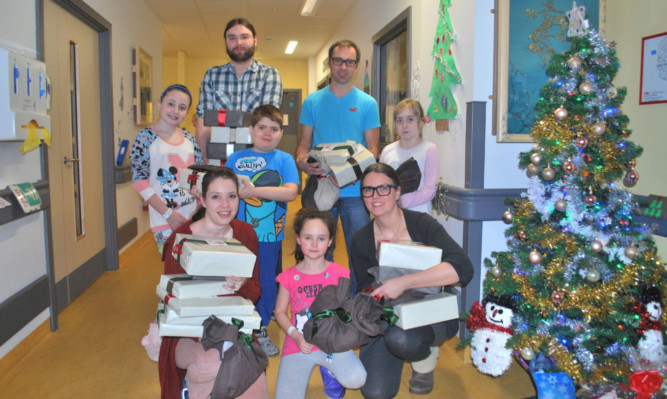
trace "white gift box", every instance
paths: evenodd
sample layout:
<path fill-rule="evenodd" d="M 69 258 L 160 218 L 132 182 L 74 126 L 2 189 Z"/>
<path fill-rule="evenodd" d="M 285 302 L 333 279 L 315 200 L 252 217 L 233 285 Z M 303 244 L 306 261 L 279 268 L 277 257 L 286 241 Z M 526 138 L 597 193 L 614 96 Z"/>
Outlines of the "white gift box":
<path fill-rule="evenodd" d="M 346 163 L 347 159 L 353 155 L 356 151 L 356 142 L 349 140 L 345 142 L 335 143 L 322 143 L 313 148 L 312 151 L 319 152 L 322 156 L 329 166 L 334 165 L 341 165 Z"/>
<path fill-rule="evenodd" d="M 227 296 L 224 297 L 188 298 L 170 298 L 167 304 L 170 309 L 177 313 L 180 317 L 203 316 L 209 316 L 213 314 L 220 316 L 247 315 L 252 315 L 255 310 L 253 303 L 248 299 L 238 296 Z"/>
<path fill-rule="evenodd" d="M 178 325 L 200 325 L 211 315 L 203 316 L 199 316 L 181 317 L 167 305 L 165 312 L 165 322 L 169 324 Z M 255 309 L 251 315 L 222 315 L 214 314 L 215 316 L 228 323 L 232 323 L 232 317 L 241 320 L 244 324 L 243 328 L 251 330 L 260 328 L 261 321 L 261 317 Z"/>
<path fill-rule="evenodd" d="M 201 338 L 203 334 L 203 327 L 201 324 L 197 325 L 171 324 L 167 322 L 165 314 L 163 312 L 158 319 L 158 331 L 160 336 L 190 337 L 195 338 Z M 252 334 L 252 328 L 251 328 L 245 326 L 239 330 L 247 334 Z M 204 321 L 208 316 L 203 319 Z"/>
<path fill-rule="evenodd" d="M 199 276 L 223 276 L 252 277 L 256 256 L 236 239 L 199 236 L 179 233 L 175 238 L 172 255 L 188 274 Z"/>
<path fill-rule="evenodd" d="M 349 157 L 343 164 L 330 164 L 327 162 L 334 176 L 339 187 L 343 187 L 353 183 L 360 178 L 365 169 L 372 164 L 376 163 L 375 156 L 363 146 L 360 144 L 356 144 L 356 151 L 353 156 Z"/>
<path fill-rule="evenodd" d="M 239 127 L 235 129 L 235 134 L 234 141 L 235 143 L 248 144 L 252 144 L 252 139 L 250 133 L 250 129 L 247 127 Z"/>
<path fill-rule="evenodd" d="M 187 274 L 167 274 L 161 276 L 160 281 L 157 287 L 157 294 L 162 298 L 167 295 L 172 295 L 178 298 L 190 298 L 216 296 L 223 295 L 227 295 L 233 293 L 223 287 L 225 277 L 220 277 L 219 280 L 197 279 Z"/>
<path fill-rule="evenodd" d="M 220 126 L 211 126 L 211 133 L 210 142 L 215 143 L 233 143 L 234 141 L 232 138 L 232 128 L 228 127 Z"/>
<path fill-rule="evenodd" d="M 183 189 L 189 191 L 196 186 L 200 193 L 203 187 L 201 186 L 203 178 L 206 172 L 201 171 L 197 171 L 187 168 L 180 170 L 179 175 L 179 186 Z"/>
<path fill-rule="evenodd" d="M 397 326 L 405 330 L 450 320 L 457 319 L 459 316 L 457 296 L 446 292 L 443 292 L 438 294 L 428 295 L 422 299 L 403 303 L 394 306 L 395 313 L 398 317 Z"/>
<path fill-rule="evenodd" d="M 393 267 L 400 268 L 418 270 L 425 270 L 442 262 L 442 249 L 418 243 L 407 241 L 382 241 L 379 243 L 378 256 L 379 266 Z"/>

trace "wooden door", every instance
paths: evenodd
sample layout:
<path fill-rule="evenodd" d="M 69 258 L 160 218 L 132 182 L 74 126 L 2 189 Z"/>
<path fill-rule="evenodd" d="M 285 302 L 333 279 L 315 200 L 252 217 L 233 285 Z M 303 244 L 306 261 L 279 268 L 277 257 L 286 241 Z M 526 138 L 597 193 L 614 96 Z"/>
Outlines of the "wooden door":
<path fill-rule="evenodd" d="M 70 275 L 87 262 L 100 262 L 104 269 L 105 230 L 102 165 L 102 137 L 100 117 L 100 75 L 99 37 L 97 32 L 77 18 L 50 0 L 44 0 L 44 58 L 51 81 L 51 122 L 53 138 L 52 147 L 49 151 L 49 162 L 53 241 L 54 279 L 59 288 L 58 293 L 62 295 L 62 278 L 68 278 L 65 282 L 67 298 L 57 298 L 61 307 L 71 301 Z"/>

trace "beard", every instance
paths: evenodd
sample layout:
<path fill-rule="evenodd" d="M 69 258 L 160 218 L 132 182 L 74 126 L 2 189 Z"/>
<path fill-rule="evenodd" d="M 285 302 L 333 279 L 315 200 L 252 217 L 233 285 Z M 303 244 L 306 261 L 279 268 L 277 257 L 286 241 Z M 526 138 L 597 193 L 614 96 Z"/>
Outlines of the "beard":
<path fill-rule="evenodd" d="M 243 62 L 253 58 L 255 50 L 255 46 L 254 45 L 244 50 L 246 51 L 242 52 L 244 53 L 237 53 L 228 47 L 227 46 L 226 51 L 229 56 L 233 61 L 238 62 Z"/>

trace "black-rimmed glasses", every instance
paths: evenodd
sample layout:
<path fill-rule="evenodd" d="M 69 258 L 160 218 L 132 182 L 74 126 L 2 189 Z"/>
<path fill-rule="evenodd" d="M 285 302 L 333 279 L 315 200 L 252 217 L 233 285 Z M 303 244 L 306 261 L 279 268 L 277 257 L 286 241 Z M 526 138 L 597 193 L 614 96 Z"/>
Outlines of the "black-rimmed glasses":
<path fill-rule="evenodd" d="M 355 67 L 358 63 L 358 61 L 357 60 L 349 59 L 345 59 L 338 57 L 333 57 L 331 60 L 334 66 L 341 66 L 344 62 L 346 66 L 351 68 Z"/>
<path fill-rule="evenodd" d="M 392 189 L 397 187 L 394 185 L 390 185 L 386 184 L 381 186 L 371 187 L 369 186 L 361 187 L 361 195 L 366 198 L 369 198 L 373 196 L 376 191 L 379 196 L 386 196 L 390 194 L 391 190 Z"/>

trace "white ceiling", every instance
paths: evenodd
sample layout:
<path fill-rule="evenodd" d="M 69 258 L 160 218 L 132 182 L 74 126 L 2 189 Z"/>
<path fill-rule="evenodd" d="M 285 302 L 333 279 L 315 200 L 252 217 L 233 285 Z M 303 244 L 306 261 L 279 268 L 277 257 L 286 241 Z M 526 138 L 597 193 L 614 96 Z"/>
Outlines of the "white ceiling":
<path fill-rule="evenodd" d="M 355 0 L 320 0 L 311 16 L 303 18 L 300 14 L 304 0 L 144 0 L 162 22 L 163 56 L 175 56 L 178 51 L 183 51 L 191 58 L 227 58 L 223 36 L 225 26 L 231 18 L 244 17 L 254 25 L 258 39 L 258 43 L 255 55 L 256 59 L 285 58 L 304 58 L 315 55 L 330 39 L 339 22 L 345 15 Z M 285 55 L 284 51 L 289 40 L 298 40 L 299 43 L 293 55 Z"/>

